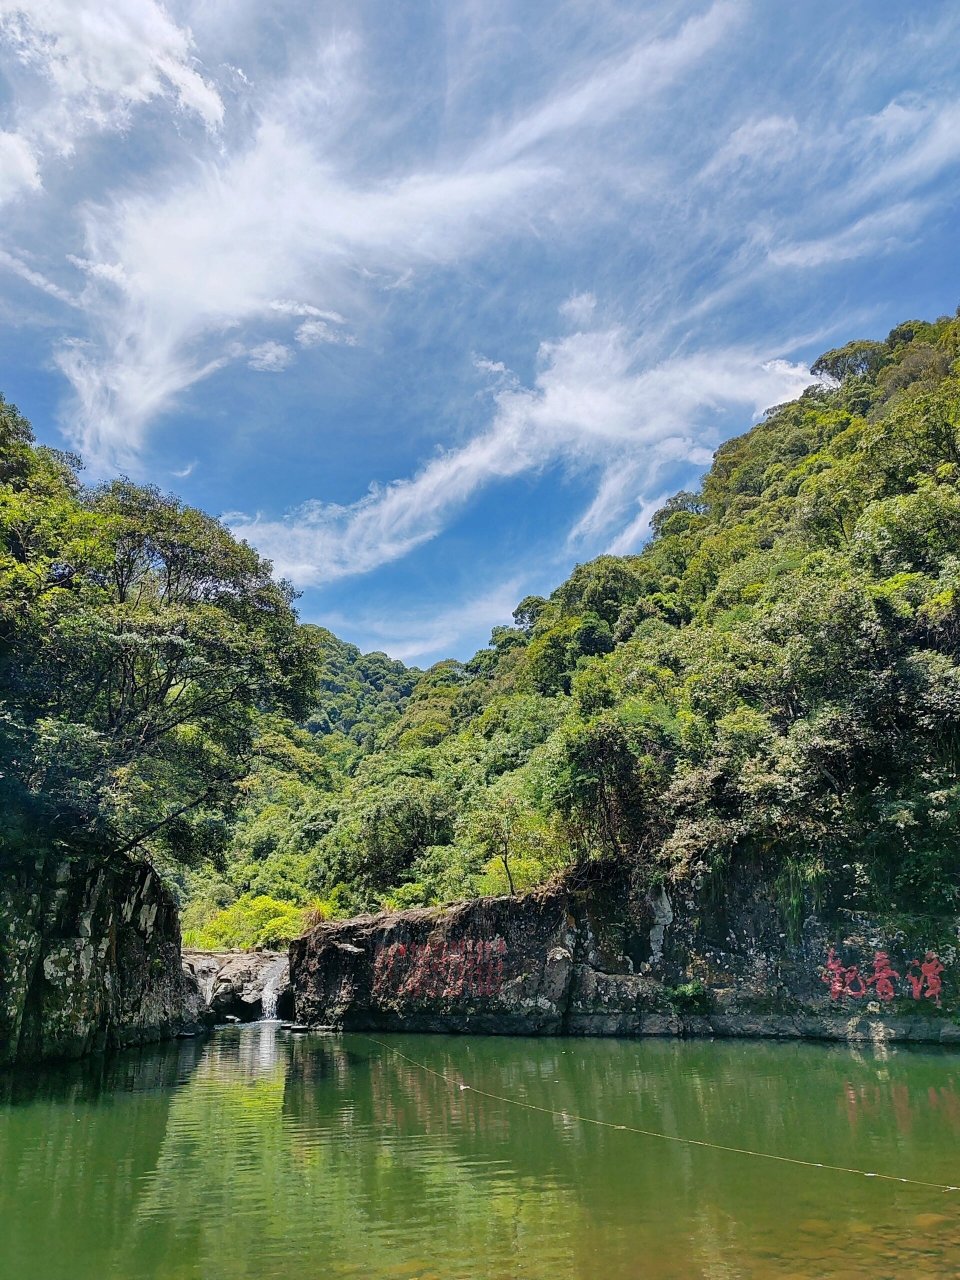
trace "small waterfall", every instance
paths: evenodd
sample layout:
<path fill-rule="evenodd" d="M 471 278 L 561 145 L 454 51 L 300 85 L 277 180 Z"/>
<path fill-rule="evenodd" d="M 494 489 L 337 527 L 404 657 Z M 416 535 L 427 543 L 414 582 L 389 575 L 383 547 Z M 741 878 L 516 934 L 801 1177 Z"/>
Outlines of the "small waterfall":
<path fill-rule="evenodd" d="M 281 991 L 287 984 L 289 979 L 287 958 L 281 956 L 276 959 L 265 973 L 261 997 L 263 1018 L 268 1020 L 277 1018 L 278 1001 Z"/>

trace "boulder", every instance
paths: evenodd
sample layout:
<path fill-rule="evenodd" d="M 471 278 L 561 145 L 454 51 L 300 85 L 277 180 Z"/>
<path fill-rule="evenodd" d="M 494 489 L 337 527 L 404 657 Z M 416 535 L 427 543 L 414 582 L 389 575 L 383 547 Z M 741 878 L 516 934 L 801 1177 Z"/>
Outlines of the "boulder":
<path fill-rule="evenodd" d="M 441 910 L 418 910 L 322 925 L 291 945 L 290 958 L 297 1023 L 350 1029 L 402 1029 L 529 1034 L 562 1032 L 572 983 L 575 928 L 562 895 L 547 894 L 514 898 L 484 899 Z"/>
<path fill-rule="evenodd" d="M 288 959 L 286 955 L 269 950 L 217 952 L 185 950 L 183 954 L 183 966 L 188 977 L 197 984 L 201 999 L 201 1016 L 208 1022 L 222 1022 L 232 1018 L 245 1022 L 266 1018 L 288 1018 L 293 1012 L 292 992 L 290 988 Z"/>

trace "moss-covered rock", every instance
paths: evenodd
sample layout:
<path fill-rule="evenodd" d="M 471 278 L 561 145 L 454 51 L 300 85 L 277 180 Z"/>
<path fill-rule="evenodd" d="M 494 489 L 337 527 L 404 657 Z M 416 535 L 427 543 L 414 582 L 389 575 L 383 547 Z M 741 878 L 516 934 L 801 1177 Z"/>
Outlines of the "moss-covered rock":
<path fill-rule="evenodd" d="M 518 897 L 485 898 L 447 908 L 409 911 L 321 924 L 290 947 L 297 1021 L 338 1028 L 588 1035 L 689 1034 L 951 1042 L 959 1041 L 958 920 L 932 916 L 905 921 L 840 910 L 828 915 L 808 912 L 796 937 L 787 929 L 775 886 L 757 872 L 731 877 L 722 903 L 688 883 L 642 891 L 631 885 L 627 871 L 597 865 L 590 877 Z"/>
<path fill-rule="evenodd" d="M 174 902 L 151 868 L 130 863 L 112 867 L 40 853 L 33 860 L 18 860 L 0 870 L 0 1066 L 78 1057 L 107 1048 L 161 1039 L 196 1027 L 200 1002 L 196 983 L 182 970 L 179 926 Z"/>

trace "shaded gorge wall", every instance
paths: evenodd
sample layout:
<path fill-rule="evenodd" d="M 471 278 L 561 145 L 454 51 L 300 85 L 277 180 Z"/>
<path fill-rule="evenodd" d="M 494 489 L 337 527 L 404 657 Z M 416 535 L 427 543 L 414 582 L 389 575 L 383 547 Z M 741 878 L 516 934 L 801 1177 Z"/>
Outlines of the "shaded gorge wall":
<path fill-rule="evenodd" d="M 131 863 L 109 866 L 47 854 L 0 866 L 0 1066 L 77 1058 L 92 1052 L 166 1038 L 197 1025 L 200 1004 L 197 984 L 182 969 L 179 922 L 174 901 L 150 867 Z"/>

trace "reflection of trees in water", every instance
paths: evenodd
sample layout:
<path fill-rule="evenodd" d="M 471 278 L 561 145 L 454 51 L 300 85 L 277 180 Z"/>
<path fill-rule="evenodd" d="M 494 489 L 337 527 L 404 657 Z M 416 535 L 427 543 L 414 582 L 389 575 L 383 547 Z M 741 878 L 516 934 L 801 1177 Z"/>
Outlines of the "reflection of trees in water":
<path fill-rule="evenodd" d="M 132 1051 L 110 1058 L 96 1057 L 66 1067 L 0 1074 L 0 1269 L 6 1275 L 40 1280 L 64 1274 L 65 1258 L 74 1259 L 69 1273 L 78 1280 L 109 1275 L 111 1261 L 123 1239 L 163 1145 L 174 1087 L 190 1077 L 201 1052 L 198 1042 L 185 1041 L 158 1048 Z"/>
<path fill-rule="evenodd" d="M 575 1120 L 580 1116 L 742 1148 L 947 1182 L 957 1179 L 950 1148 L 943 1143 L 938 1117 L 956 1118 L 960 1100 L 954 1058 L 934 1051 L 851 1052 L 845 1047 L 801 1044 L 574 1041 L 527 1042 L 520 1053 L 501 1048 L 497 1041 L 413 1040 L 387 1040 L 435 1070 L 474 1086 L 463 1094 L 382 1049 L 372 1075 L 378 1095 L 389 1103 L 395 1089 L 415 1106 L 418 1118 L 445 1115 L 445 1132 L 467 1152 L 478 1140 L 509 1136 L 504 1156 L 516 1176 L 575 1190 L 589 1222 L 606 1221 L 605 1237 L 593 1239 L 611 1264 L 623 1222 L 632 1223 L 619 1264 L 629 1273 L 627 1254 L 643 1240 L 663 1254 L 664 1223 L 672 1223 L 684 1248 L 709 1252 L 719 1240 L 749 1248 L 753 1238 L 768 1247 L 817 1211 L 833 1218 L 838 1201 L 856 1226 L 872 1230 L 894 1203 L 906 1212 L 916 1205 L 917 1191 L 881 1190 L 863 1180 L 618 1132 Z M 860 1095 L 873 1100 L 871 1123 L 859 1139 L 836 1120 L 852 1072 Z M 549 1107 L 555 1114 L 532 1113 L 476 1094 L 473 1088 Z M 917 1125 L 916 1145 L 905 1151 L 898 1137 Z"/>
<path fill-rule="evenodd" d="M 339 1265 L 347 1274 L 422 1275 L 440 1250 L 502 1258 L 505 1276 L 513 1250 L 504 1243 L 516 1233 L 561 1239 L 570 1208 L 536 1186 L 525 1187 L 503 1178 L 498 1164 L 473 1153 L 469 1162 L 427 1133 L 400 1132 L 382 1117 L 368 1057 L 336 1040 L 280 1041 L 275 1071 L 248 1070 L 265 1056 L 235 1043 L 212 1044 L 189 1087 L 174 1096 L 165 1141 L 148 1194 L 140 1200 L 129 1239 L 117 1263 L 118 1274 L 150 1274 L 151 1260 L 163 1256 L 195 1259 L 195 1274 L 205 1278 L 315 1274 Z M 554 1274 L 569 1262 L 563 1247 L 546 1251 L 543 1270 L 530 1269 L 531 1276 Z"/>
<path fill-rule="evenodd" d="M 0 1256 L 23 1257 L 39 1236 L 60 1241 L 73 1232 L 73 1280 L 108 1274 L 228 1280 L 322 1274 L 397 1276 L 457 1275 L 498 1276 L 546 1276 L 677 1277 L 757 1264 L 751 1274 L 781 1275 L 795 1245 L 820 1274 L 836 1268 L 839 1248 L 853 1275 L 876 1239 L 889 1254 L 914 1237 L 956 1262 L 960 1241 L 917 1218 L 932 1206 L 922 1193 L 657 1140 L 584 1123 L 577 1115 L 723 1143 L 950 1182 L 952 1143 L 960 1112 L 957 1070 L 948 1055 L 890 1051 L 882 1062 L 868 1053 L 806 1045 L 392 1037 L 386 1043 L 470 1088 L 462 1091 L 362 1036 L 293 1038 L 255 1025 L 218 1034 L 199 1052 L 193 1043 L 161 1055 L 127 1055 L 52 1082 L 5 1089 L 12 1106 L 0 1111 L 0 1156 L 4 1156 Z M 10 1128 L 30 1113 L 43 1124 L 41 1140 Z M 554 1115 L 510 1106 L 477 1090 L 549 1107 Z M 37 1216 L 11 1227 L 24 1199 L 43 1205 Z M 857 1116 L 848 1124 L 851 1089 Z M 43 1269 L 21 1270 L 43 1280 Z"/>
<path fill-rule="evenodd" d="M 630 1274 L 632 1252 L 642 1243 L 662 1258 L 673 1247 L 709 1257 L 714 1250 L 770 1249 L 818 1212 L 834 1219 L 838 1201 L 853 1224 L 870 1230 L 895 1201 L 908 1210 L 917 1193 L 875 1188 L 864 1180 L 667 1142 L 584 1123 L 581 1116 L 758 1151 L 951 1181 L 950 1154 L 938 1141 L 936 1111 L 956 1107 L 960 1098 L 951 1058 L 934 1053 L 887 1052 L 882 1058 L 818 1044 L 520 1041 L 388 1036 L 384 1049 L 363 1036 L 346 1038 L 368 1061 L 366 1087 L 354 1091 L 352 1122 L 401 1142 L 429 1141 L 469 1170 L 478 1151 L 499 1164 L 515 1186 L 537 1188 L 575 1206 L 561 1231 L 573 1231 L 584 1266 L 597 1248 L 612 1268 Z M 856 1143 L 846 1125 L 836 1124 L 851 1071 L 880 1101 L 874 1127 Z M 942 1167 L 928 1166 L 921 1151 L 903 1151 L 895 1138 L 903 1129 L 904 1107 L 912 1107 Z M 396 1174 L 427 1196 L 430 1177 L 393 1154 Z M 529 1111 L 482 1095 L 479 1090 L 548 1107 L 556 1114 Z M 389 1051 L 391 1046 L 470 1089 L 462 1091 Z M 938 1081 L 935 1109 L 928 1089 L 931 1072 Z M 673 1224 L 674 1247 L 665 1243 L 665 1224 Z M 297 1112 L 300 1102 L 291 1094 L 287 1106 Z M 476 1194 L 483 1195 L 483 1178 L 475 1181 Z M 680 1258 L 676 1275 L 689 1274 Z"/>

